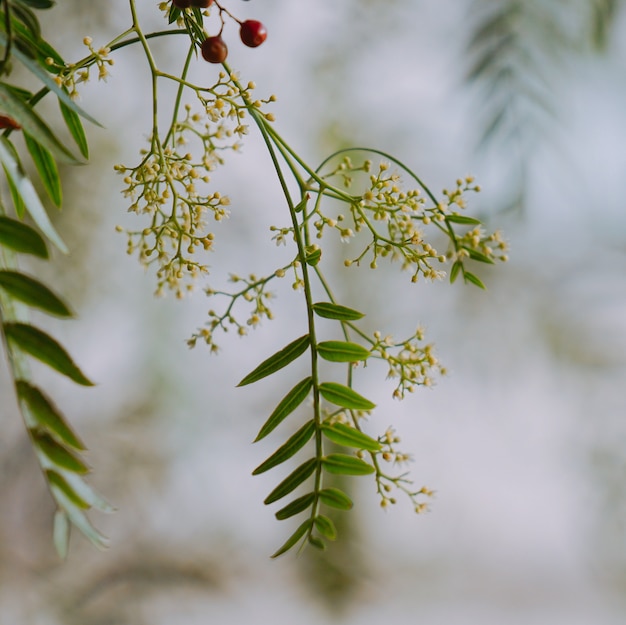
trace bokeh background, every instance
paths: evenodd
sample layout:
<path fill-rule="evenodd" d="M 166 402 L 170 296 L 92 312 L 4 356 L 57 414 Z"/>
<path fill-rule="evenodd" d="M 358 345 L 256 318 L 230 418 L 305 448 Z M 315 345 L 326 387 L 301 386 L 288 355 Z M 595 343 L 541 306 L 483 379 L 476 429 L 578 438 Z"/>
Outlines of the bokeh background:
<path fill-rule="evenodd" d="M 300 303 L 288 286 L 275 303 L 275 317 L 246 338 L 226 337 L 220 356 L 186 348 L 186 339 L 205 319 L 210 304 L 201 292 L 181 301 L 153 298 L 154 278 L 129 257 L 115 224 L 137 226 L 119 192 L 122 184 L 111 168 L 116 163 L 134 164 L 149 130 L 148 70 L 140 53 L 126 49 L 117 56 L 108 82 L 83 86 L 81 102 L 106 128 L 90 128 L 92 164 L 65 172 L 65 207 L 54 219 L 73 252 L 46 265 L 32 267 L 71 302 L 80 320 L 45 324 L 99 385 L 81 390 L 42 368 L 36 372 L 90 447 L 91 481 L 118 508 L 117 514 L 92 518 L 112 542 L 108 552 L 97 552 L 75 533 L 68 562 L 59 563 L 51 543 L 52 506 L 19 419 L 4 364 L 0 364 L 0 623 L 10 625 L 192 625 L 208 623 L 426 623 L 430 625 L 614 625 L 626 619 L 626 213 L 624 203 L 626 112 L 626 10 L 618 0 L 342 0 L 254 0 L 222 0 L 239 17 L 261 19 L 271 34 L 256 51 L 235 44 L 236 29 L 230 28 L 230 63 L 265 96 L 275 92 L 277 127 L 311 164 L 344 145 L 368 145 L 393 153 L 406 162 L 435 190 L 453 186 L 455 179 L 472 173 L 484 188 L 470 208 L 505 233 L 511 247 L 509 264 L 480 273 L 489 290 L 444 283 L 413 285 L 396 267 L 337 273 L 335 286 L 343 299 L 368 308 L 373 326 L 400 336 L 422 322 L 451 374 L 400 403 L 392 401 L 382 370 L 367 379 L 378 407 L 371 426 L 381 432 L 393 423 L 413 458 L 412 477 L 437 491 L 430 513 L 417 517 L 406 500 L 382 512 L 367 478 L 353 480 L 356 508 L 341 518 L 341 539 L 327 552 L 268 559 L 290 530 L 261 503 L 277 476 L 251 477 L 250 472 L 274 449 L 250 443 L 288 384 L 284 379 L 236 390 L 236 381 L 302 327 Z M 214 181 L 232 200 L 231 218 L 218 226 L 212 280 L 273 265 L 269 226 L 287 219 L 268 160 L 254 132 Z M 80 58 L 84 34 L 103 44 L 130 25 L 126 1 L 96 3 L 66 0 L 45 16 L 44 31 L 66 58 Z M 186 44 L 174 38 L 154 47 L 164 66 L 181 60 Z M 140 3 L 147 30 L 164 27 L 155 2 Z M 198 61 L 195 78 L 213 74 L 218 70 Z"/>

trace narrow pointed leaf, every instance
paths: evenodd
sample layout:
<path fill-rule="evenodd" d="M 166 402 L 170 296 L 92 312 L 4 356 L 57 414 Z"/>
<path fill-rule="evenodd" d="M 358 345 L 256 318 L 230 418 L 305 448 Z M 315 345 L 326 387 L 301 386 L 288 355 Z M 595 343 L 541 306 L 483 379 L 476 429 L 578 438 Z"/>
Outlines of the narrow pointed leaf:
<path fill-rule="evenodd" d="M 116 508 L 94 491 L 84 480 L 80 475 L 65 471 L 63 474 L 64 479 L 78 496 L 92 507 L 102 512 L 107 513 L 115 512 Z"/>
<path fill-rule="evenodd" d="M 308 334 L 297 339 L 264 361 L 250 373 L 241 380 L 238 387 L 253 383 L 276 372 L 289 364 L 296 359 L 306 351 L 310 344 L 310 339 Z"/>
<path fill-rule="evenodd" d="M 85 510 L 91 507 L 89 503 L 84 500 L 77 494 L 60 474 L 51 470 L 46 470 L 46 477 L 53 491 L 57 489 L 63 493 L 73 504 Z"/>
<path fill-rule="evenodd" d="M 257 442 L 266 436 L 272 431 L 290 414 L 301 404 L 308 395 L 312 386 L 312 377 L 307 377 L 293 387 L 277 406 L 259 432 L 254 442 Z"/>
<path fill-rule="evenodd" d="M 364 314 L 350 308 L 332 303 L 320 302 L 313 305 L 313 309 L 317 315 L 323 318 L 332 319 L 342 321 L 358 320 L 364 317 Z"/>
<path fill-rule="evenodd" d="M 3 83 L 0 81 L 0 109 L 19 123 L 27 134 L 38 143 L 54 155 L 58 160 L 70 164 L 76 164 L 81 163 L 73 155 L 58 139 L 44 121 L 29 104 L 25 102 Z"/>
<path fill-rule="evenodd" d="M 25 206 L 35 223 L 41 231 L 58 249 L 64 253 L 68 253 L 68 249 L 54 228 L 44 207 L 32 183 L 24 173 L 18 162 L 14 157 L 11 150 L 11 145 L 5 137 L 1 135 L 0 140 L 0 159 L 9 178 L 12 182 L 23 201 Z"/>
<path fill-rule="evenodd" d="M 53 292 L 44 285 L 30 277 L 15 271 L 0 270 L 0 287 L 7 291 L 10 295 L 26 304 L 40 309 L 51 314 L 62 317 L 71 317 L 72 314 L 63 301 L 58 298 Z"/>
<path fill-rule="evenodd" d="M 58 169 L 55 161 L 50 152 L 28 134 L 25 132 L 24 137 L 27 148 L 39 175 L 45 189 L 52 202 L 59 208 L 62 203 L 62 189 Z"/>
<path fill-rule="evenodd" d="M 333 362 L 354 362 L 368 359 L 370 354 L 369 350 L 358 344 L 344 341 L 325 341 L 318 344 L 317 348 L 320 356 L 326 360 Z"/>
<path fill-rule="evenodd" d="M 463 265 L 460 261 L 456 260 L 452 266 L 450 273 L 450 283 L 454 283 L 458 277 L 459 273 L 463 267 Z"/>
<path fill-rule="evenodd" d="M 33 441 L 36 447 L 49 459 L 51 463 L 58 467 L 75 473 L 82 474 L 86 473 L 90 470 L 81 459 L 59 443 L 53 438 L 47 434 L 33 433 Z"/>
<path fill-rule="evenodd" d="M 61 509 L 57 509 L 54 517 L 53 530 L 53 542 L 58 555 L 63 560 L 65 560 L 67 556 L 69 546 L 70 530 L 70 525 L 68 517 Z"/>
<path fill-rule="evenodd" d="M 325 505 L 342 510 L 350 510 L 353 506 L 353 502 L 347 495 L 337 488 L 330 487 L 322 490 L 319 494 L 320 499 Z"/>
<path fill-rule="evenodd" d="M 293 548 L 310 529 L 313 523 L 312 519 L 308 519 L 304 521 L 288 539 L 270 558 L 275 558 L 283 554 Z"/>
<path fill-rule="evenodd" d="M 330 473 L 336 474 L 353 475 L 357 476 L 370 474 L 374 472 L 376 468 L 357 457 L 344 454 L 330 454 L 322 459 L 323 468 Z"/>
<path fill-rule="evenodd" d="M 275 513 L 276 520 L 284 520 L 296 515 L 310 507 L 315 501 L 315 493 L 309 493 L 296 499 L 286 506 Z"/>
<path fill-rule="evenodd" d="M 258 475 L 280 464 L 295 455 L 311 438 L 315 431 L 315 421 L 311 420 L 303 426 L 293 435 L 273 454 L 253 471 L 252 475 Z"/>
<path fill-rule="evenodd" d="M 6 167 L 3 163 L 3 169 L 8 186 L 11 197 L 14 207 L 16 215 L 21 219 L 23 218 L 26 213 L 26 207 L 24 202 L 15 184 L 10 176 Z"/>
<path fill-rule="evenodd" d="M 81 154 L 85 159 L 89 159 L 89 150 L 88 143 L 82 122 L 77 113 L 66 105 L 63 101 L 59 100 L 59 104 L 62 115 L 66 125 L 69 131 L 76 143 L 79 149 Z"/>
<path fill-rule="evenodd" d="M 478 219 L 462 215 L 448 215 L 444 218 L 447 222 L 465 225 L 480 225 L 482 222 Z"/>
<path fill-rule="evenodd" d="M 24 403 L 30 414 L 36 423 L 64 443 L 78 450 L 86 450 L 85 446 L 67 423 L 62 415 L 50 399 L 43 394 L 40 390 L 27 382 L 19 379 L 16 383 L 16 390 L 18 398 Z"/>
<path fill-rule="evenodd" d="M 45 242 L 41 235 L 30 227 L 16 220 L 0 216 L 0 244 L 9 247 L 19 253 L 27 253 L 44 259 L 48 259 L 48 253 Z"/>
<path fill-rule="evenodd" d="M 108 547 L 108 539 L 94 528 L 82 509 L 76 506 L 62 493 L 57 490 L 57 502 L 66 514 L 73 525 L 96 547 L 103 550 Z"/>
<path fill-rule="evenodd" d="M 368 411 L 375 408 L 375 404 L 370 401 L 359 394 L 352 389 L 338 383 L 331 382 L 327 382 L 320 385 L 320 392 L 324 399 L 334 404 L 348 409 Z"/>
<path fill-rule="evenodd" d="M 366 434 L 360 431 L 355 428 L 342 423 L 336 423 L 332 425 L 323 425 L 322 430 L 325 436 L 330 440 L 342 446 L 352 447 L 369 451 L 379 451 L 381 447 L 380 443 Z"/>
<path fill-rule="evenodd" d="M 63 348 L 51 337 L 33 326 L 21 323 L 7 323 L 3 325 L 6 338 L 20 349 L 81 385 L 92 386 L 93 384 L 82 372 Z"/>
<path fill-rule="evenodd" d="M 312 475 L 317 465 L 317 458 L 312 458 L 298 467 L 269 494 L 263 502 L 268 505 L 280 499 L 290 493 Z"/>
<path fill-rule="evenodd" d="M 334 524 L 332 520 L 326 516 L 322 515 L 317 515 L 314 520 L 314 524 L 316 528 L 322 535 L 330 540 L 334 541 L 337 537 L 337 531 Z"/>
<path fill-rule="evenodd" d="M 469 282 L 477 286 L 482 289 L 486 290 L 486 286 L 484 284 L 478 277 L 471 273 L 466 271 L 464 271 L 463 275 L 465 282 Z"/>
<path fill-rule="evenodd" d="M 96 125 L 101 126 L 102 125 L 73 101 L 67 92 L 63 87 L 59 87 L 55 81 L 53 76 L 40 65 L 37 59 L 33 59 L 23 51 L 16 47 L 12 48 L 12 54 L 52 92 L 71 109 L 85 119 Z M 40 44 L 42 48 L 39 53 L 43 53 L 45 47 L 45 54 L 42 54 L 43 58 L 47 56 L 63 61 L 54 50 L 42 40 Z M 7 34 L 2 30 L 0 30 L 0 45 L 6 46 L 7 40 Z"/>

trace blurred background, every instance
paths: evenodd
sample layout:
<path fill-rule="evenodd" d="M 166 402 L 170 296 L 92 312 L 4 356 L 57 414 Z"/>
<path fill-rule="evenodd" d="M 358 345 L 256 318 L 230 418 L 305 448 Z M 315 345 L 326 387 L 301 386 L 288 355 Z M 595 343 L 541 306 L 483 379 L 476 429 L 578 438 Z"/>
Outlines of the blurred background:
<path fill-rule="evenodd" d="M 437 491 L 429 514 L 417 516 L 402 497 L 392 510 L 381 511 L 369 480 L 352 479 L 356 508 L 340 518 L 340 540 L 323 554 L 310 550 L 273 561 L 268 557 L 289 533 L 290 521 L 278 523 L 262 501 L 281 471 L 254 478 L 249 474 L 274 448 L 250 442 L 288 386 L 283 378 L 236 390 L 236 381 L 301 327 L 300 301 L 287 285 L 274 304 L 275 317 L 246 338 L 225 337 L 219 357 L 185 345 L 213 305 L 200 291 L 181 301 L 154 298 L 155 279 L 125 253 L 126 241 L 114 225 L 139 227 L 120 192 L 122 181 L 111 169 L 116 162 L 134 166 L 149 131 L 149 81 L 141 53 L 127 49 L 117 54 L 108 83 L 83 85 L 81 102 L 106 128 L 90 127 L 91 165 L 64 172 L 65 209 L 54 217 L 72 253 L 33 268 L 71 302 L 80 319 L 44 326 L 64 344 L 98 387 L 82 390 L 42 368 L 37 375 L 87 443 L 93 472 L 90 482 L 118 508 L 116 515 L 91 517 L 112 542 L 108 552 L 97 552 L 75 532 L 68 562 L 59 562 L 50 540 L 53 509 L 16 410 L 4 362 L 0 365 L 2 433 L 0 450 L 0 623 L 16 625 L 192 625 L 208 623 L 369 623 L 417 621 L 431 625 L 613 625 L 626 619 L 626 216 L 624 197 L 626 114 L 626 9 L 619 0 L 349 0 L 222 2 L 239 17 L 263 20 L 270 32 L 266 43 L 254 51 L 235 44 L 237 30 L 226 28 L 230 64 L 258 86 L 258 97 L 276 93 L 276 128 L 312 165 L 346 144 L 372 146 L 399 156 L 436 192 L 471 173 L 484 189 L 469 205 L 493 229 L 502 228 L 511 247 L 509 264 L 480 271 L 488 291 L 446 282 L 413 285 L 395 266 L 334 275 L 339 299 L 368 309 L 372 327 L 400 336 L 422 323 L 449 375 L 398 404 L 382 369 L 367 379 L 378 407 L 371 420 L 372 431 L 382 432 L 392 424 L 415 459 L 410 468 L 416 484 Z M 230 219 L 217 226 L 211 278 L 218 282 L 229 272 L 255 272 L 276 251 L 268 227 L 287 221 L 277 185 L 259 139 L 251 132 L 240 155 L 232 155 L 214 182 L 232 201 Z M 101 46 L 130 25 L 125 0 L 93 3 L 67 0 L 45 15 L 44 32 L 67 59 L 83 57 L 82 36 Z M 161 64 L 178 67 L 186 43 L 173 39 L 154 46 Z M 156 2 L 141 3 L 147 31 L 164 27 Z M 216 68 L 198 61 L 195 78 L 214 75 Z"/>

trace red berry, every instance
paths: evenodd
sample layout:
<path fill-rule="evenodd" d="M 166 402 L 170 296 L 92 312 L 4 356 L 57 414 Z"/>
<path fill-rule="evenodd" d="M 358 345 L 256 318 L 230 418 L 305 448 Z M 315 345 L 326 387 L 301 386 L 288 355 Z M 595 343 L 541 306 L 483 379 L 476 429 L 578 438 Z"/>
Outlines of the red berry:
<path fill-rule="evenodd" d="M 172 0 L 172 5 L 180 9 L 185 9 L 190 7 L 191 5 L 191 0 Z"/>
<path fill-rule="evenodd" d="M 191 5 L 194 7 L 203 8 L 207 8 L 211 5 L 213 0 L 191 0 Z"/>
<path fill-rule="evenodd" d="M 221 36 L 217 35 L 206 39 L 201 46 L 201 54 L 206 61 L 212 63 L 223 63 L 227 57 L 228 51 L 227 47 Z"/>
<path fill-rule="evenodd" d="M 256 47 L 262 44 L 265 40 L 267 36 L 267 31 L 265 27 L 261 22 L 254 20 L 245 20 L 240 27 L 240 38 L 245 45 L 249 47 Z"/>

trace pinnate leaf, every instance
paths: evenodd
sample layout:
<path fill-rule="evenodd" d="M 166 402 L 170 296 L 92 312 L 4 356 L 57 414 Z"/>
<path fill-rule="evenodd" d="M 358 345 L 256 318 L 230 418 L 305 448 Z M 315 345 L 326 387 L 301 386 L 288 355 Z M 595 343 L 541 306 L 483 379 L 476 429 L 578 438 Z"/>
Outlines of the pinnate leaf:
<path fill-rule="evenodd" d="M 363 318 L 364 314 L 350 308 L 333 303 L 323 302 L 313 304 L 313 309 L 318 316 L 324 318 L 342 321 L 346 321 L 357 320 Z"/>
<path fill-rule="evenodd" d="M 0 288 L 2 288 L 12 296 L 26 304 L 40 309 L 51 314 L 61 317 L 71 317 L 72 313 L 68 308 L 63 301 L 58 298 L 50 289 L 36 280 L 30 277 L 18 272 L 6 270 L 0 270 Z"/>
<path fill-rule="evenodd" d="M 5 335 L 9 341 L 20 349 L 81 385 L 92 386 L 93 384 L 82 372 L 63 348 L 47 334 L 31 325 L 22 323 L 5 323 L 3 327 Z"/>
<path fill-rule="evenodd" d="M 369 350 L 358 344 L 352 342 L 340 341 L 325 341 L 319 343 L 317 347 L 319 355 L 326 360 L 333 362 L 354 362 L 368 359 L 370 354 Z"/>
<path fill-rule="evenodd" d="M 257 435 L 255 442 L 260 440 L 266 436 L 272 431 L 290 414 L 302 403 L 309 393 L 312 386 L 312 377 L 307 377 L 293 387 L 285 397 L 281 401 L 272 413 Z"/>
<path fill-rule="evenodd" d="M 62 188 L 57 165 L 51 153 L 25 131 L 24 135 L 25 143 L 45 189 L 52 202 L 59 208 L 62 203 Z"/>
<path fill-rule="evenodd" d="M 290 493 L 312 475 L 317 465 L 317 459 L 312 458 L 299 466 L 268 495 L 264 501 L 265 504 L 268 505 L 280 499 Z"/>
<path fill-rule="evenodd" d="M 29 226 L 11 218 L 0 216 L 0 244 L 9 247 L 19 253 L 27 253 L 44 259 L 48 258 L 48 253 L 45 242 L 41 235 Z"/>
<path fill-rule="evenodd" d="M 264 361 L 250 373 L 242 379 L 237 386 L 242 386 L 253 383 L 270 375 L 285 367 L 305 352 L 310 344 L 310 339 L 308 334 L 297 339 Z"/>
<path fill-rule="evenodd" d="M 275 517 L 279 520 L 284 520 L 302 512 L 311 506 L 315 500 L 315 493 L 309 493 L 296 499 L 286 506 L 275 513 Z"/>
<path fill-rule="evenodd" d="M 331 519 L 324 515 L 319 515 L 314 518 L 314 524 L 316 528 L 322 535 L 330 540 L 335 540 L 337 537 L 337 531 L 334 524 Z"/>
<path fill-rule="evenodd" d="M 43 433 L 33 432 L 33 441 L 36 447 L 57 467 L 76 473 L 83 474 L 88 472 L 89 468 L 81 459 L 55 440 L 50 435 Z"/>
<path fill-rule="evenodd" d="M 373 466 L 354 456 L 336 453 L 328 455 L 322 459 L 323 468 L 330 473 L 349 475 L 365 475 L 373 473 L 375 469 Z"/>
<path fill-rule="evenodd" d="M 329 382 L 321 383 L 319 390 L 324 399 L 332 403 L 347 409 L 368 411 L 375 409 L 375 404 L 362 396 L 352 389 L 339 383 Z"/>
<path fill-rule="evenodd" d="M 335 423 L 331 425 L 323 425 L 322 430 L 325 436 L 332 441 L 342 446 L 351 447 L 372 451 L 379 451 L 381 447 L 380 443 L 366 434 L 348 425 L 341 423 Z"/>
<path fill-rule="evenodd" d="M 294 434 L 273 454 L 253 471 L 252 475 L 258 475 L 280 464 L 295 455 L 311 438 L 315 431 L 315 421 L 311 420 L 303 426 Z"/>
<path fill-rule="evenodd" d="M 353 501 L 342 491 L 333 487 L 322 489 L 319 493 L 320 500 L 326 505 L 341 510 L 350 510 L 353 506 Z"/>
<path fill-rule="evenodd" d="M 314 520 L 308 519 L 304 521 L 288 539 L 270 558 L 275 558 L 283 554 L 288 551 L 295 546 L 298 542 L 310 529 Z"/>
<path fill-rule="evenodd" d="M 18 397 L 25 405 L 30 415 L 39 426 L 52 434 L 62 442 L 78 450 L 85 450 L 85 446 L 82 442 L 69 426 L 59 411 L 50 400 L 37 388 L 27 382 L 19 379 L 16 383 L 16 390 Z"/>

